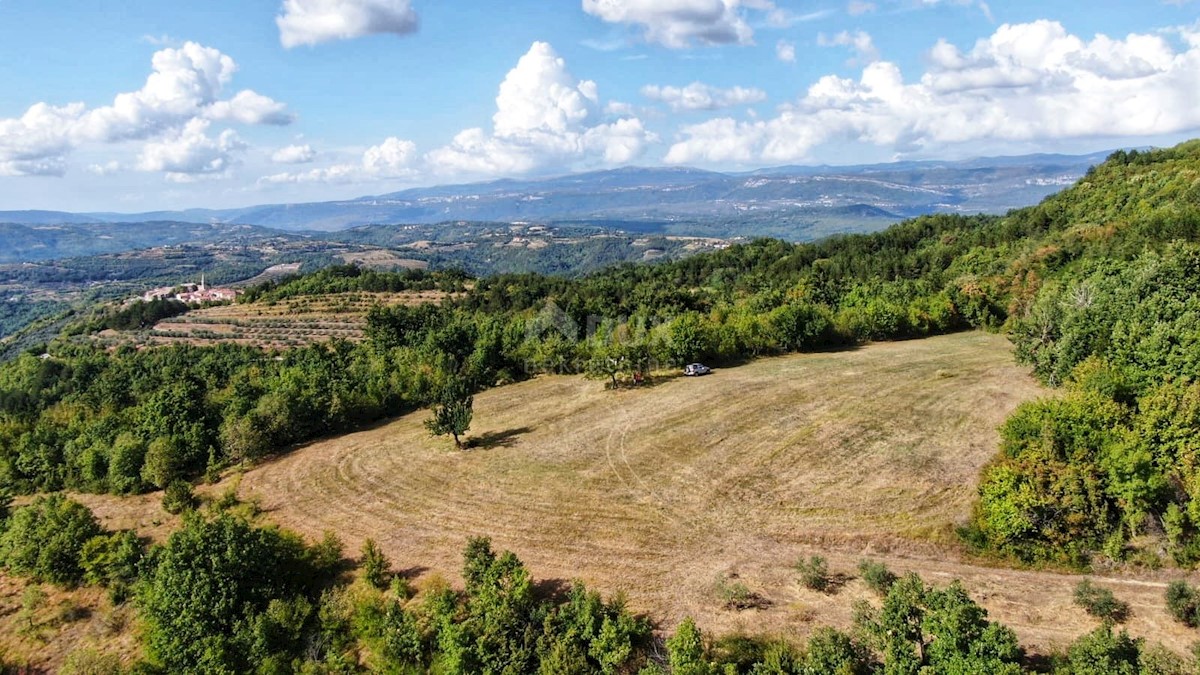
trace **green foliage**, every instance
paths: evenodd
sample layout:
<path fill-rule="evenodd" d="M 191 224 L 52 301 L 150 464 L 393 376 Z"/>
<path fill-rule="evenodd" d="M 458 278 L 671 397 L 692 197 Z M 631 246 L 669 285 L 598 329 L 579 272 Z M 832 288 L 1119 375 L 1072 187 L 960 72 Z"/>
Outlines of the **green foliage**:
<path fill-rule="evenodd" d="M 148 302 L 138 300 L 96 321 L 94 325 L 90 327 L 93 332 L 105 329 L 118 330 L 137 330 L 151 327 L 165 319 L 181 315 L 189 310 L 188 304 L 176 299 L 155 299 Z"/>
<path fill-rule="evenodd" d="M 162 500 L 162 506 L 168 513 L 179 514 L 196 508 L 198 501 L 189 482 L 181 479 L 175 479 L 166 486 Z"/>
<path fill-rule="evenodd" d="M 449 435 L 453 437 L 456 447 L 463 448 L 464 443 L 461 437 L 469 430 L 473 414 L 473 397 L 469 386 L 459 378 L 445 384 L 439 393 L 433 407 L 433 417 L 425 423 L 431 434 L 436 436 Z"/>
<path fill-rule="evenodd" d="M 1126 632 L 1114 633 L 1111 625 L 1105 624 L 1094 631 L 1077 639 L 1069 648 L 1066 657 L 1054 672 L 1066 675 L 1137 675 L 1143 672 L 1141 663 L 1143 640 L 1131 638 Z"/>
<path fill-rule="evenodd" d="M 388 584 L 391 573 L 391 563 L 373 539 L 368 538 L 364 543 L 362 548 L 361 565 L 364 579 L 372 586 L 380 589 L 385 588 Z"/>
<path fill-rule="evenodd" d="M 115 600 L 123 600 L 139 577 L 140 567 L 145 557 L 145 544 L 134 532 L 126 530 L 109 534 L 92 537 L 82 547 L 80 555 L 80 566 L 83 571 L 83 579 L 85 583 L 102 586 L 109 588 Z"/>
<path fill-rule="evenodd" d="M 1073 593 L 1073 599 L 1075 604 L 1081 607 L 1091 616 L 1116 623 L 1122 623 L 1128 618 L 1129 610 L 1128 604 L 1115 598 L 1111 590 L 1097 586 L 1085 579 L 1079 582 L 1075 587 Z"/>
<path fill-rule="evenodd" d="M 1181 623 L 1192 628 L 1200 627 L 1200 590 L 1182 580 L 1176 580 L 1169 584 L 1165 595 L 1167 607 L 1172 616 Z"/>
<path fill-rule="evenodd" d="M 313 619 L 321 570 L 315 569 L 304 544 L 295 536 L 270 528 L 257 528 L 227 513 L 210 520 L 191 516 L 156 555 L 156 563 L 138 592 L 138 605 L 146 621 L 146 647 L 151 657 L 164 668 L 174 672 L 197 669 L 244 673 L 252 665 L 299 651 L 305 630 Z"/>
<path fill-rule="evenodd" d="M 101 534 L 102 530 L 92 513 L 85 507 L 60 495 L 52 495 L 47 497 L 40 497 L 27 506 L 16 509 L 11 516 L 4 532 L 0 536 L 0 565 L 13 573 L 62 586 L 73 585 L 83 580 L 84 572 L 80 559 L 85 545 L 90 539 Z"/>
<path fill-rule="evenodd" d="M 892 585 L 897 581 L 898 577 L 884 563 L 865 559 L 859 562 L 858 572 L 864 582 L 872 591 L 881 596 L 886 596 Z"/>
<path fill-rule="evenodd" d="M 928 588 L 916 574 L 910 574 L 894 582 L 879 609 L 863 603 L 856 606 L 856 623 L 884 659 L 886 673 L 916 673 L 927 667 L 933 672 L 960 673 L 1019 673 L 1022 654 L 1015 635 L 1010 629 L 986 620 L 987 612 L 971 600 L 957 581 L 945 589 Z"/>
<path fill-rule="evenodd" d="M 667 640 L 668 660 L 672 675 L 706 675 L 719 672 L 716 665 L 706 660 L 706 652 L 703 635 L 689 616 L 677 628 L 675 634 Z"/>
<path fill-rule="evenodd" d="M 822 592 L 828 591 L 831 585 L 831 581 L 826 560 L 822 557 L 815 555 L 807 559 L 801 559 L 794 565 L 799 575 L 800 582 L 806 589 Z"/>

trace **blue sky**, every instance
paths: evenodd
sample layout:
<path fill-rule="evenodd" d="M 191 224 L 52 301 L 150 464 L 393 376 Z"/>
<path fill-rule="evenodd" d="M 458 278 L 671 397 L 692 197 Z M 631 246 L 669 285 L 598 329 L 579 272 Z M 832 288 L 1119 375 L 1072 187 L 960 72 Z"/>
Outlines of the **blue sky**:
<path fill-rule="evenodd" d="M 1087 152 L 1121 146 L 1172 144 L 1200 131 L 1200 3 L 1187 0 L 1012 2 L 969 0 L 558 0 L 262 0 L 46 2 L 42 0 L 0 1 L 0 209 L 108 210 L 126 211 L 333 199 L 393 191 L 404 187 L 632 165 L 684 165 L 715 169 L 743 169 L 786 164 L 834 164 L 1040 152 Z"/>

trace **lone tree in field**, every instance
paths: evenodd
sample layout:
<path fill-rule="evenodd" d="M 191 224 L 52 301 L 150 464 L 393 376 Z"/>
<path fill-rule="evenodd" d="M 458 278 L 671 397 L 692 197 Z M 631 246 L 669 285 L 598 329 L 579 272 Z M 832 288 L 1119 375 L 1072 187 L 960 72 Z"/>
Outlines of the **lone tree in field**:
<path fill-rule="evenodd" d="M 465 447 L 461 437 L 469 430 L 473 414 L 473 396 L 466 382 L 460 379 L 455 379 L 443 387 L 436 399 L 433 408 L 433 417 L 426 421 L 426 426 L 434 436 L 452 435 L 458 449 Z"/>

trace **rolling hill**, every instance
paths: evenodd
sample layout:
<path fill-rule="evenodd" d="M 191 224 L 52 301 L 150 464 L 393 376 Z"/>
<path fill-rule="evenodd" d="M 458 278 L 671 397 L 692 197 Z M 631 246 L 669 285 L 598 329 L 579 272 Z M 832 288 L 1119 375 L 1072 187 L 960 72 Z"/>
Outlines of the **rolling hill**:
<path fill-rule="evenodd" d="M 0 212 L 0 222 L 27 224 L 160 221 L 244 223 L 290 231 L 309 230 L 334 231 L 360 225 L 384 223 L 430 224 L 451 221 L 540 221 L 608 225 L 616 223 L 683 234 L 712 235 L 712 230 L 692 231 L 686 229 L 721 227 L 723 234 L 782 236 L 793 241 L 810 240 L 828 233 L 830 223 L 844 231 L 874 230 L 907 217 L 930 213 L 998 213 L 1035 203 L 1079 178 L 1091 166 L 1103 160 L 1106 153 L 1079 156 L 1045 155 L 977 159 L 957 162 L 919 162 L 841 167 L 778 167 L 738 175 L 683 168 L 626 168 L 557 177 L 411 189 L 395 193 L 322 203 L 262 205 L 236 209 L 121 214 L 111 213 Z M 791 229 L 778 231 L 761 227 L 784 219 Z"/>

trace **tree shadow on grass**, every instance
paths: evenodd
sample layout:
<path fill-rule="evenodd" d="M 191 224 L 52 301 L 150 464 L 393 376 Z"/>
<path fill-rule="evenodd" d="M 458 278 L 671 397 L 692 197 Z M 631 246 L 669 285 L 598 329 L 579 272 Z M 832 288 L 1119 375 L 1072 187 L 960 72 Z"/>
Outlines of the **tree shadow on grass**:
<path fill-rule="evenodd" d="M 539 599 L 558 602 L 565 601 L 570 591 L 576 585 L 572 581 L 559 578 L 537 580 L 533 583 L 533 589 L 535 597 Z"/>
<path fill-rule="evenodd" d="M 465 450 L 483 450 L 507 447 L 511 447 L 520 437 L 533 431 L 532 427 L 520 427 L 497 432 L 489 432 L 468 439 Z"/>
<path fill-rule="evenodd" d="M 398 577 L 399 577 L 409 581 L 414 581 L 424 574 L 430 571 L 430 567 L 418 566 L 415 566 L 397 570 L 393 573 Z"/>

